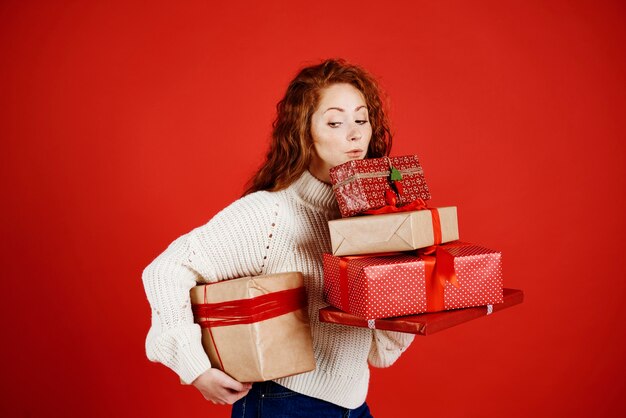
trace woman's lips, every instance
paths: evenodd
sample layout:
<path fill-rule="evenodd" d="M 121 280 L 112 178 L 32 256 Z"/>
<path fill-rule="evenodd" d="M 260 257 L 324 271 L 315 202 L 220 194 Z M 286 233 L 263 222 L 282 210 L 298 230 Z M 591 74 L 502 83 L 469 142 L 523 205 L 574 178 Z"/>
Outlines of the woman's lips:
<path fill-rule="evenodd" d="M 345 153 L 351 158 L 358 158 L 362 156 L 363 152 L 364 151 L 359 149 L 355 149 L 347 152 Z"/>

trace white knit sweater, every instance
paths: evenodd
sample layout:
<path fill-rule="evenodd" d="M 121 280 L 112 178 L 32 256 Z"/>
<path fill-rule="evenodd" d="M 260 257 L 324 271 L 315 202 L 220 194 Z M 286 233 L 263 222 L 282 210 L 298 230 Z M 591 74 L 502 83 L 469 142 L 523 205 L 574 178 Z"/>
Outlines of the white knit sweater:
<path fill-rule="evenodd" d="M 374 367 L 388 367 L 395 361 L 413 340 L 413 335 L 320 323 L 317 310 L 328 305 L 323 300 L 323 281 L 322 254 L 331 250 L 327 221 L 340 216 L 331 187 L 306 172 L 287 189 L 276 192 L 256 192 L 239 199 L 219 213 L 206 224 L 177 239 L 143 271 L 143 282 L 152 310 L 152 324 L 146 340 L 147 357 L 168 366 L 186 382 L 192 381 L 211 366 L 202 346 L 200 327 L 194 323 L 190 303 L 190 289 L 199 282 L 212 282 L 226 279 L 298 270 L 303 273 L 308 293 L 308 304 L 317 369 L 310 372 L 276 380 L 280 384 L 294 391 L 331 402 L 347 408 L 356 408 L 365 401 L 369 379 L 368 361 Z"/>

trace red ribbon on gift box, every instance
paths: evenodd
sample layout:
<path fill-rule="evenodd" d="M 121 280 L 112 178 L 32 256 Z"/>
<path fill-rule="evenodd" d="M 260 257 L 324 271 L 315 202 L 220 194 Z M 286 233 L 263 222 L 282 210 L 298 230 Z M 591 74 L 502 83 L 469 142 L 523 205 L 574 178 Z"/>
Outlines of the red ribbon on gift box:
<path fill-rule="evenodd" d="M 427 309 L 428 312 L 444 310 L 444 296 L 445 284 L 448 282 L 458 289 L 460 286 L 454 268 L 454 257 L 442 247 L 437 245 L 418 250 L 418 256 L 425 262 L 425 277 Z"/>
<path fill-rule="evenodd" d="M 301 308 L 306 305 L 306 292 L 304 287 L 294 288 L 270 293 L 252 298 L 214 303 L 206 303 L 206 285 L 204 291 L 204 303 L 191 305 L 195 318 L 207 318 L 197 322 L 204 328 L 244 324 L 248 324 L 265 320 L 282 315 Z"/>
<path fill-rule="evenodd" d="M 375 215 L 392 213 L 421 210 L 424 209 L 428 209 L 427 205 L 424 200 L 420 198 L 414 201 L 404 205 L 400 206 L 390 205 L 386 205 L 376 209 L 372 209 L 362 212 L 361 215 Z"/>

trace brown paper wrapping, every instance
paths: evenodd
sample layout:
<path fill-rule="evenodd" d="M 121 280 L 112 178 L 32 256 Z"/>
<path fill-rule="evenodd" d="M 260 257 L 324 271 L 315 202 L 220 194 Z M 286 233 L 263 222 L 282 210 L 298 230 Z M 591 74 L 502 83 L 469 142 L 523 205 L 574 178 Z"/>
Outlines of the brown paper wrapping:
<path fill-rule="evenodd" d="M 315 366 L 307 306 L 295 311 L 262 321 L 246 324 L 202 328 L 202 342 L 213 367 L 219 368 L 240 382 L 256 382 L 270 380 L 313 370 Z M 191 291 L 191 304 L 212 303 L 252 298 L 274 292 L 303 286 L 302 273 L 292 272 L 228 280 L 212 284 L 195 286 Z M 197 323 L 207 318 L 195 318 Z"/>
<path fill-rule="evenodd" d="M 330 232 L 333 255 L 339 256 L 413 250 L 434 245 L 432 215 L 429 210 L 420 210 L 418 211 L 362 216 L 332 220 L 328 222 Z M 443 207 L 437 209 L 439 213 L 443 243 L 459 239 L 456 207 Z"/>

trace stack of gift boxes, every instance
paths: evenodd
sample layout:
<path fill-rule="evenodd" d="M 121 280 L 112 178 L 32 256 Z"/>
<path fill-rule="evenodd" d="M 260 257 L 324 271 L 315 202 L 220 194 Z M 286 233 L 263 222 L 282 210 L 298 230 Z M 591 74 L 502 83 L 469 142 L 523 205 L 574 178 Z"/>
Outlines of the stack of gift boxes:
<path fill-rule="evenodd" d="M 431 197 L 417 156 L 402 156 L 350 161 L 332 169 L 330 173 L 336 198 L 343 218 L 329 222 L 332 248 L 332 254 L 324 254 L 324 293 L 328 303 L 344 312 L 369 320 L 501 303 L 503 299 L 501 253 L 478 245 L 459 241 L 456 207 L 429 208 L 426 203 Z"/>
<path fill-rule="evenodd" d="M 459 242 L 456 207 L 428 208 L 425 202 L 431 198 L 417 156 L 397 157 L 352 161 L 331 169 L 331 179 L 343 218 L 329 222 L 333 254 L 324 254 L 324 290 L 327 301 L 344 312 L 368 320 L 500 303 L 503 297 L 500 253 L 472 244 Z M 190 291 L 194 318 L 202 330 L 202 342 L 213 367 L 221 369 L 241 382 L 264 381 L 313 370 L 315 365 L 303 277 L 299 271 L 228 280 L 210 284 L 199 284 Z M 356 324 L 340 316 L 338 320 L 320 317 L 321 321 Z M 273 343 L 259 345 L 257 341 L 269 341 Z"/>

